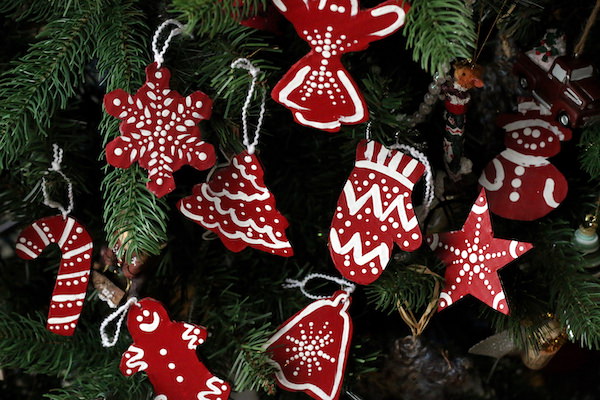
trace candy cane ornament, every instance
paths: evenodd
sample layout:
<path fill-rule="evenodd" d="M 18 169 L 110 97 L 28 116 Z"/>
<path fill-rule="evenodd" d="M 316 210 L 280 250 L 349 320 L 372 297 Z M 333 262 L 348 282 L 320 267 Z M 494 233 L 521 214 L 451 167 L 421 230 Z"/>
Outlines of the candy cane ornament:
<path fill-rule="evenodd" d="M 37 258 L 48 245 L 54 243 L 59 246 L 62 256 L 56 283 L 53 291 L 47 323 L 47 327 L 50 331 L 63 336 L 70 336 L 74 333 L 83 305 L 87 288 L 91 266 L 91 256 L 93 248 L 92 240 L 86 229 L 73 218 L 68 216 L 64 218 L 60 215 L 39 219 L 23 230 L 17 239 L 16 252 L 19 257 L 28 260 Z"/>

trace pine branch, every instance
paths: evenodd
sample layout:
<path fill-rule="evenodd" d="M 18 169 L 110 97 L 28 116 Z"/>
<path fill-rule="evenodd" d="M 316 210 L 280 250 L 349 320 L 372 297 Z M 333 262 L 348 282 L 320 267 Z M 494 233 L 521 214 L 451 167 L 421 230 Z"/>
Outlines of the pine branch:
<path fill-rule="evenodd" d="M 47 136 L 52 117 L 57 110 L 66 107 L 68 99 L 75 94 L 74 88 L 83 81 L 84 67 L 91 58 L 92 43 L 96 14 L 95 10 L 84 9 L 73 13 L 72 18 L 61 18 L 50 22 L 39 36 L 40 41 L 32 45 L 26 55 L 13 64 L 13 68 L 0 76 L 0 169 L 6 168 L 13 162 L 26 153 L 28 146 L 36 137 Z"/>
<path fill-rule="evenodd" d="M 596 179 L 600 178 L 600 122 L 587 126 L 584 129 L 580 139 L 579 146 L 582 150 L 579 156 L 579 159 L 581 166 L 586 173 L 590 175 L 591 179 Z"/>
<path fill-rule="evenodd" d="M 264 350 L 264 346 L 268 339 L 273 334 L 272 330 L 266 327 L 251 329 L 246 335 L 231 369 L 230 374 L 235 385 L 235 391 L 257 390 L 261 389 L 270 394 L 274 394 L 275 388 L 273 375 L 277 371 Z"/>
<path fill-rule="evenodd" d="M 102 191 L 105 203 L 103 216 L 105 223 L 109 246 L 114 247 L 121 235 L 127 234 L 126 242 L 119 247 L 118 257 L 129 261 L 135 256 L 159 254 L 163 244 L 167 241 L 166 226 L 166 200 L 158 199 L 145 188 L 146 172 L 135 163 L 129 169 L 115 169 L 107 167 L 108 171 L 102 183 Z M 120 88 L 134 93 L 142 83 L 144 70 L 149 61 L 146 55 L 148 31 L 141 22 L 142 16 L 131 1 L 112 1 L 103 15 L 96 43 L 96 52 L 98 59 L 98 69 L 105 82 L 107 91 Z M 118 121 L 105 113 L 100 128 L 104 144 L 119 135 Z"/>
<path fill-rule="evenodd" d="M 407 15 L 407 22 L 403 32 L 407 39 L 407 47 L 413 48 L 413 60 L 419 63 L 424 70 L 432 74 L 437 71 L 441 71 L 455 59 L 463 58 L 468 59 L 472 58 L 476 39 L 475 28 L 470 11 L 465 1 L 461 0 L 416 0 L 411 2 L 412 6 Z"/>
<path fill-rule="evenodd" d="M 64 387 L 54 390 L 54 394 L 47 394 L 46 397 L 57 400 L 97 398 L 106 394 L 108 399 L 113 395 L 119 395 L 111 398 L 145 399 L 148 393 L 148 385 L 142 385 L 141 377 L 126 378 L 117 373 L 118 364 L 124 345 L 120 344 L 117 348 L 100 350 L 100 340 L 97 329 L 88 330 L 81 323 L 75 335 L 71 337 L 65 337 L 49 332 L 41 321 L 45 318 L 40 315 L 34 320 L 19 315 L 0 312 L 0 365 L 4 368 L 19 368 L 30 374 L 43 374 L 56 376 L 62 378 Z"/>
<path fill-rule="evenodd" d="M 240 21 L 255 15 L 261 10 L 265 9 L 267 4 L 267 0 L 248 0 L 244 1 L 228 0 L 174 0 L 172 3 L 172 10 L 182 16 L 181 19 L 187 22 L 187 30 L 197 34 L 213 36 L 238 25 Z"/>

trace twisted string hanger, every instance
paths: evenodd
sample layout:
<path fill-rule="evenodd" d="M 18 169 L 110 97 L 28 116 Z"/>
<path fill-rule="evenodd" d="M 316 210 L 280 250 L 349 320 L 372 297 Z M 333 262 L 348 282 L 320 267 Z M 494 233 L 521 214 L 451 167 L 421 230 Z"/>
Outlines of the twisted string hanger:
<path fill-rule="evenodd" d="M 158 64 L 158 68 L 160 68 L 164 61 L 164 55 L 166 52 L 173 37 L 174 37 L 182 33 L 185 27 L 185 26 L 178 21 L 173 19 L 166 20 L 159 26 L 154 34 L 152 41 L 152 48 L 154 56 L 154 61 Z M 160 37 L 162 33 L 169 25 L 175 25 L 176 27 L 170 30 L 168 35 L 160 49 L 158 44 Z"/>
<path fill-rule="evenodd" d="M 351 282 L 344 279 L 331 276 L 323 274 L 315 273 L 307 275 L 302 281 L 291 279 L 286 279 L 285 283 L 282 286 L 285 288 L 294 288 L 298 287 L 305 296 L 310 299 L 316 300 L 331 297 L 329 296 L 322 296 L 314 295 L 310 293 L 306 290 L 306 286 L 307 282 L 313 279 L 322 279 L 330 281 L 339 284 L 343 290 L 350 294 L 356 289 L 356 285 Z"/>
<path fill-rule="evenodd" d="M 122 326 L 124 320 L 128 310 L 131 305 L 138 305 L 137 298 L 131 297 L 124 304 L 111 314 L 105 318 L 101 324 L 100 329 L 101 342 L 104 347 L 110 347 L 114 346 L 117 342 L 119 337 Z M 110 338 L 107 329 L 110 322 L 117 318 L 119 318 L 116 324 L 115 332 L 113 338 Z"/>
<path fill-rule="evenodd" d="M 46 206 L 60 210 L 64 220 L 73 209 L 74 205 L 72 184 L 69 178 L 62 172 L 61 167 L 63 156 L 63 151 L 57 144 L 53 144 L 53 160 L 50 169 L 49 167 L 42 178 L 42 190 L 44 199 L 43 202 Z M 67 185 L 67 192 L 69 203 L 67 208 L 65 209 L 62 204 L 51 199 L 48 192 L 46 177 L 52 172 L 55 172 L 60 175 Z"/>
<path fill-rule="evenodd" d="M 397 143 L 389 147 L 391 149 L 400 150 L 408 154 L 419 161 L 425 166 L 424 186 L 424 191 L 423 212 L 425 216 L 429 213 L 430 208 L 434 198 L 434 186 L 432 169 L 430 164 L 425 154 L 410 146 Z"/>
<path fill-rule="evenodd" d="M 265 109 L 266 89 L 263 88 L 259 114 L 253 140 L 250 143 L 248 127 L 248 110 L 258 79 L 260 69 L 256 67 L 246 58 L 239 58 L 232 63 L 230 67 L 235 68 L 244 69 L 248 71 L 252 77 L 252 79 L 242 110 L 243 143 L 249 154 L 254 154 L 258 142 L 265 113 Z"/>

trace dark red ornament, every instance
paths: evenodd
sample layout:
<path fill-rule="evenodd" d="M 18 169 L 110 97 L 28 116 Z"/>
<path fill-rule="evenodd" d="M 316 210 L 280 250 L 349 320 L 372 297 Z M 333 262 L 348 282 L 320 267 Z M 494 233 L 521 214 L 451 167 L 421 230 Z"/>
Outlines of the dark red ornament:
<path fill-rule="evenodd" d="M 422 238 L 413 207 L 411 197 L 413 187 L 425 171 L 424 165 L 411 157 L 397 150 L 392 150 L 374 141 L 362 140 L 357 147 L 355 166 L 340 195 L 330 229 L 329 242 L 330 253 L 335 266 L 345 278 L 360 284 L 370 284 L 379 277 L 387 265 L 395 242 L 405 251 L 413 251 L 420 247 Z"/>
<path fill-rule="evenodd" d="M 198 359 L 196 352 L 197 346 L 203 344 L 207 337 L 207 330 L 203 327 L 187 323 L 171 321 L 163 305 L 159 302 L 150 298 L 144 298 L 130 307 L 127 319 L 127 326 L 134 342 L 123 355 L 120 364 L 120 370 L 126 377 L 141 371 L 145 371 L 155 390 L 155 400 L 228 400 L 230 385 L 212 374 Z"/>
<path fill-rule="evenodd" d="M 409 8 L 409 2 L 398 0 L 388 0 L 373 8 L 365 10 L 360 9 L 358 0 L 274 0 L 273 2 L 280 11 L 294 26 L 299 36 L 310 45 L 311 51 L 290 68 L 274 88 L 272 92 L 273 99 L 291 110 L 294 118 L 299 124 L 331 132 L 339 131 L 341 124 L 357 124 L 367 121 L 369 117 L 366 104 L 356 84 L 341 63 L 342 54 L 366 49 L 371 42 L 387 37 L 397 31 L 405 23 L 405 15 Z"/>
<path fill-rule="evenodd" d="M 493 234 L 485 191 L 482 189 L 468 217 L 461 230 L 431 235 L 427 237 L 427 242 L 446 266 L 445 279 L 445 286 L 440 295 L 438 311 L 447 307 L 468 294 L 472 295 L 494 309 L 505 314 L 509 314 L 509 309 L 497 271 L 513 260 L 519 257 L 534 247 L 529 243 L 495 238 Z"/>
<path fill-rule="evenodd" d="M 347 311 L 351 301 L 348 293 L 344 291 L 338 291 L 330 298 L 316 300 L 282 324 L 275 335 L 265 345 L 277 369 L 276 379 L 279 386 L 288 391 L 302 391 L 315 399 L 322 400 L 331 400 L 339 398 L 352 336 L 352 321 Z"/>
<path fill-rule="evenodd" d="M 273 254 L 288 257 L 293 255 L 293 250 L 285 234 L 289 221 L 276 209 L 275 198 L 264 183 L 264 172 L 256 155 L 244 151 L 233 158 L 230 165 L 216 172 L 207 183 L 196 185 L 193 190 L 193 195 L 181 199 L 177 206 L 184 215 L 207 229 L 215 232 L 230 251 L 238 252 L 249 246 Z"/>
<path fill-rule="evenodd" d="M 108 163 L 119 168 L 128 168 L 134 162 L 138 161 L 139 165 L 149 171 L 147 188 L 159 198 L 169 193 L 175 188 L 173 173 L 185 165 L 190 165 L 197 169 L 202 170 L 210 168 L 215 162 L 215 153 L 212 145 L 201 140 L 200 131 L 197 125 L 201 120 L 210 118 L 212 107 L 212 101 L 206 94 L 197 91 L 186 97 L 169 88 L 170 73 L 167 68 L 158 68 L 156 62 L 146 67 L 146 82 L 133 97 L 121 89 L 114 90 L 104 96 L 104 107 L 109 114 L 123 120 L 120 125 L 121 135 L 107 144 L 106 153 Z"/>
<path fill-rule="evenodd" d="M 47 329 L 62 336 L 70 336 L 74 333 L 85 299 L 91 267 L 91 257 L 93 246 L 92 240 L 86 229 L 72 217 L 53 216 L 39 219 L 23 230 L 17 239 L 16 252 L 19 257 L 27 260 L 36 259 L 49 244 L 56 243 L 59 247 L 62 255 L 59 269 L 51 301 L 47 324 Z"/>

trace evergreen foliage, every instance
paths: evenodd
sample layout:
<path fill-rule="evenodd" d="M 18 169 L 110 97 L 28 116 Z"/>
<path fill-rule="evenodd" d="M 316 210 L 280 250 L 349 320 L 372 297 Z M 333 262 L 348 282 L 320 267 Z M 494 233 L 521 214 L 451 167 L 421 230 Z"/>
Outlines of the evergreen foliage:
<path fill-rule="evenodd" d="M 272 20 L 275 31 L 260 31 L 239 24 L 249 16 L 269 15 L 270 0 L 182 0 L 142 2 L 135 0 L 0 0 L 0 21 L 6 34 L 0 56 L 0 246 L 0 284 L 0 367 L 9 372 L 5 395 L 19 399 L 26 391 L 14 383 L 22 378 L 41 383 L 28 391 L 29 398 L 131 400 L 152 398 L 152 388 L 141 373 L 127 379 L 118 372 L 119 359 L 132 339 L 124 332 L 115 348 L 102 348 L 97 330 L 100 323 L 111 311 L 91 288 L 75 336 L 62 338 L 45 330 L 44 321 L 60 255 L 54 248 L 28 264 L 15 256 L 12 247 L 18 230 L 36 219 L 56 212 L 43 207 L 39 181 L 46 175 L 53 198 L 64 200 L 64 182 L 48 173 L 53 142 L 64 148 L 63 170 L 75 184 L 75 215 L 90 228 L 95 243 L 94 266 L 125 287 L 122 273 L 107 264 L 105 253 L 120 243 L 116 256 L 123 261 L 148 257 L 145 273 L 134 281 L 136 295 L 154 297 L 165 303 L 173 319 L 205 325 L 211 334 L 198 352 L 211 371 L 232 383 L 235 391 L 256 390 L 263 399 L 275 393 L 282 399 L 299 397 L 276 388 L 273 371 L 263 347 L 280 323 L 311 302 L 296 291 L 280 287 L 286 278 L 301 278 L 312 272 L 337 275 L 327 251 L 327 236 L 335 204 L 354 161 L 357 141 L 365 137 L 367 124 L 346 127 L 334 135 L 295 125 L 289 111 L 268 98 L 272 86 L 308 50 L 286 19 Z M 267 114 L 257 153 L 265 167 L 265 178 L 290 226 L 287 231 L 296 256 L 285 260 L 250 248 L 235 254 L 175 210 L 175 201 L 190 194 L 194 185 L 205 181 L 209 172 L 184 168 L 176 173 L 177 189 L 159 200 L 145 188 L 147 172 L 136 164 L 125 170 L 105 165 L 104 145 L 119 135 L 119 121 L 102 111 L 102 95 L 119 87 L 133 95 L 144 82 L 144 69 L 152 60 L 150 41 L 156 25 L 173 16 L 186 24 L 183 34 L 173 39 L 164 63 L 172 71 L 172 87 L 184 95 L 200 89 L 213 99 L 213 116 L 200 124 L 203 138 L 219 149 L 219 165 L 242 150 L 240 111 L 251 79 L 246 71 L 230 69 L 231 61 L 246 56 L 262 71 L 249 113 L 253 132 L 263 89 L 267 92 Z M 556 157 L 570 184 L 568 201 L 544 219 L 529 223 L 492 218 L 497 236 L 532 242 L 535 248 L 500 273 L 512 309 L 509 317 L 465 299 L 455 306 L 455 320 L 436 314 L 423 336 L 440 339 L 447 347 L 465 352 L 484 325 L 487 334 L 508 329 L 519 349 L 539 348 L 545 339 L 543 328 L 550 314 L 560 322 L 571 341 L 589 349 L 600 349 L 600 280 L 583 267 L 583 258 L 570 243 L 583 214 L 594 212 L 600 174 L 600 124 L 595 120 L 573 135 L 579 147 L 565 145 L 565 160 Z M 371 137 L 388 145 L 398 142 L 412 145 L 425 152 L 435 168 L 441 166 L 441 106 L 434 109 L 427 122 L 410 130 L 404 116 L 413 113 L 436 72 L 444 72 L 452 60 L 475 57 L 475 53 L 509 39 L 526 48 L 549 27 L 559 26 L 576 35 L 575 22 L 587 16 L 589 5 L 575 2 L 570 13 L 557 13 L 570 7 L 567 1 L 513 2 L 490 0 L 476 3 L 474 13 L 467 0 L 413 0 L 403 32 L 370 46 L 366 51 L 346 55 L 343 60 L 365 97 L 371 115 Z M 425 245 L 415 253 L 396 252 L 384 274 L 374 284 L 356 289 L 351 310 L 356 330 L 343 391 L 368 397 L 360 383 L 394 359 L 388 344 L 409 333 L 397 312 L 400 305 L 416 315 L 423 311 L 444 279 L 420 271 L 421 264 L 442 277 L 444 268 Z M 430 233 L 434 212 L 446 219 L 446 230 L 460 229 L 477 189 L 474 182 L 438 205 L 427 220 L 421 222 L 424 234 Z M 479 140 L 477 115 L 469 114 L 467 137 L 477 173 L 482 169 L 478 164 L 496 155 Z M 600 62 L 600 43 L 588 41 L 589 58 Z M 336 288 L 327 283 L 309 288 L 318 294 L 331 294 Z M 421 184 L 414 191 L 415 204 L 420 203 Z M 363 0 L 364 8 L 379 3 Z M 482 51 L 481 63 L 491 56 Z"/>

